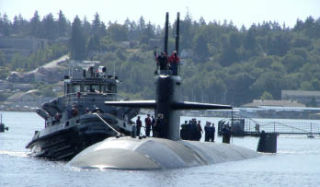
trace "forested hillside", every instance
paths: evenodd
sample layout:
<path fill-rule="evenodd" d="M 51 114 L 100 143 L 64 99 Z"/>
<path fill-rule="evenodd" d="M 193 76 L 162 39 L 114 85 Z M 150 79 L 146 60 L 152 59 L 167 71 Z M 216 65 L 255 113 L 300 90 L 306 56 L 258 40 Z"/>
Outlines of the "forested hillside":
<path fill-rule="evenodd" d="M 205 19 L 194 20 L 188 15 L 180 22 L 180 53 L 182 60 L 180 73 L 183 79 L 182 94 L 189 100 L 239 105 L 249 102 L 253 99 L 261 98 L 266 99 L 280 99 L 281 90 L 285 89 L 296 90 L 320 90 L 320 18 L 315 19 L 309 16 L 306 20 L 298 20 L 292 29 L 275 22 L 266 22 L 258 24 L 254 24 L 249 28 L 242 27 L 238 28 L 231 23 L 226 21 L 222 23 Z M 26 56 L 17 53 L 11 58 L 7 58 L 0 48 L 0 59 L 1 79 L 10 70 L 28 71 L 56 57 L 69 53 L 73 59 L 80 60 L 88 59 L 93 60 L 98 60 L 107 65 L 109 73 L 115 71 L 123 82 L 118 89 L 121 93 L 131 98 L 153 98 L 154 92 L 154 82 L 152 78 L 155 69 L 154 50 L 161 52 L 163 45 L 163 26 L 159 26 L 148 23 L 142 17 L 137 21 L 128 19 L 123 23 L 105 23 L 100 20 L 99 14 L 94 15 L 93 21 L 76 18 L 70 22 L 65 17 L 61 11 L 56 19 L 51 13 L 41 18 L 36 11 L 32 20 L 26 20 L 21 16 L 16 16 L 13 21 L 9 20 L 5 13 L 0 14 L 0 37 L 32 37 L 49 41 L 47 46 Z M 174 43 L 174 23 L 171 24 L 169 43 L 169 51 L 173 51 Z"/>

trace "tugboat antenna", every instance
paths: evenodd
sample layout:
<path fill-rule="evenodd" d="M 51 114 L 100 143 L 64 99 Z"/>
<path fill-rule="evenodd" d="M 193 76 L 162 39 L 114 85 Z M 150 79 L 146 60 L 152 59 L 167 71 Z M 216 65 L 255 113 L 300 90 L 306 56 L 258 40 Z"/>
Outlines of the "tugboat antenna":
<path fill-rule="evenodd" d="M 113 76 L 115 77 L 116 76 L 115 69 L 115 61 L 113 64 Z"/>

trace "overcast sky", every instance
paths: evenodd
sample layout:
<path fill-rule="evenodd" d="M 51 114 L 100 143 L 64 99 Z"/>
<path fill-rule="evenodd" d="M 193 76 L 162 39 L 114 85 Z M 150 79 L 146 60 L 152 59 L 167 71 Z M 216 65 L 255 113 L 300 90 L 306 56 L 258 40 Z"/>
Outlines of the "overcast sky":
<path fill-rule="evenodd" d="M 77 14 L 82 19 L 85 15 L 89 21 L 92 21 L 95 13 L 98 12 L 101 20 L 108 24 L 109 21 L 123 23 L 126 18 L 137 21 L 142 15 L 146 21 L 163 26 L 165 12 L 169 12 L 171 23 L 173 22 L 176 12 L 180 12 L 183 19 L 188 11 L 191 15 L 193 20 L 198 20 L 201 16 L 208 22 L 214 20 L 221 21 L 225 20 L 231 21 L 239 27 L 243 24 L 248 27 L 254 23 L 261 23 L 264 21 L 276 21 L 281 24 L 285 23 L 288 26 L 293 27 L 298 18 L 304 20 L 309 16 L 313 16 L 316 19 L 320 17 L 320 0 L 161 0 L 157 1 L 147 0 L 0 0 L 0 14 L 8 13 L 7 14 L 11 20 L 16 15 L 20 14 L 25 18 L 29 20 L 37 9 L 41 17 L 51 13 L 56 17 L 61 9 L 71 22 Z"/>

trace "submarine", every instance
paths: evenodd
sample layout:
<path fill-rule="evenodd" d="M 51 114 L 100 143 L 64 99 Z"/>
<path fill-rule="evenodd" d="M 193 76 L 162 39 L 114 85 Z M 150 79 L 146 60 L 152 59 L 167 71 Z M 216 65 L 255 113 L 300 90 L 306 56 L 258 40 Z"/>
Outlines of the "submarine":
<path fill-rule="evenodd" d="M 156 76 L 156 96 L 155 100 L 119 101 L 105 101 L 105 104 L 117 107 L 143 108 L 154 109 L 155 115 L 161 123 L 161 130 L 155 137 L 139 138 L 129 137 L 131 136 L 110 137 L 87 148 L 74 157 L 68 164 L 71 167 L 90 169 L 113 169 L 138 170 L 172 169 L 201 166 L 231 161 L 234 161 L 258 157 L 260 154 L 253 150 L 230 144 L 192 141 L 181 140 L 180 135 L 179 110 L 186 110 L 227 109 L 232 109 L 231 105 L 223 105 L 217 104 L 182 101 L 180 99 L 179 89 L 182 83 L 180 76 L 174 74 L 169 70 L 160 68 Z M 168 13 L 166 13 L 165 33 L 164 52 L 167 53 L 168 35 Z M 179 46 L 179 13 L 177 14 L 176 35 L 176 44 L 175 48 L 178 53 Z"/>

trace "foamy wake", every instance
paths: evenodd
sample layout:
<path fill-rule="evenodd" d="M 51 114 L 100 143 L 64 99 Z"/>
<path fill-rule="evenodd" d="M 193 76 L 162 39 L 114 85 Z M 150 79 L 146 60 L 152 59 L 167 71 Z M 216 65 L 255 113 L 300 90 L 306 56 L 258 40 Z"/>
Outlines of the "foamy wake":
<path fill-rule="evenodd" d="M 10 151 L 4 150 L 0 150 L 0 155 L 7 155 L 17 157 L 28 157 L 28 152 L 16 151 Z"/>
<path fill-rule="evenodd" d="M 278 151 L 278 153 L 285 154 L 316 154 L 320 155 L 320 151 Z"/>

